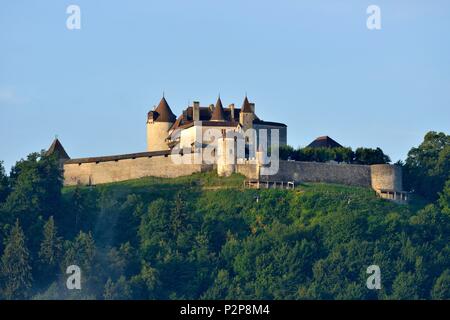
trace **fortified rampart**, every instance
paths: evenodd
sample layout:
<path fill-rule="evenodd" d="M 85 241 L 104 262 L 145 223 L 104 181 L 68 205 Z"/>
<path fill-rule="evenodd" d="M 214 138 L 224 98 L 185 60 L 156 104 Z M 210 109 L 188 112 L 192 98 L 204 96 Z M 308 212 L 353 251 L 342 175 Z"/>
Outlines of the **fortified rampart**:
<path fill-rule="evenodd" d="M 68 186 L 75 185 L 91 185 L 130 180 L 149 176 L 171 178 L 190 175 L 194 173 L 210 171 L 213 169 L 213 165 L 201 164 L 195 164 L 194 159 L 194 154 L 178 155 L 173 155 L 168 151 L 159 151 L 157 152 L 147 152 L 116 156 L 90 158 L 72 159 L 64 162 L 64 185 Z"/>
<path fill-rule="evenodd" d="M 341 164 L 312 162 L 290 161 L 282 161 L 281 159 L 278 172 L 275 176 L 262 176 L 261 179 L 264 180 L 293 181 L 298 182 L 321 182 L 341 184 L 367 187 L 371 187 L 371 167 L 364 165 Z"/>
<path fill-rule="evenodd" d="M 195 153 L 185 154 L 171 154 L 171 151 L 159 151 L 104 157 L 71 159 L 64 162 L 64 185 L 91 185 L 130 180 L 149 176 L 171 178 L 190 175 L 199 172 L 207 172 L 216 169 L 221 165 L 203 164 L 194 164 Z M 254 161 L 243 161 L 239 160 L 236 165 L 232 165 L 233 171 L 239 173 L 252 180 L 276 181 L 314 182 L 333 183 L 354 186 L 371 187 L 382 196 L 388 194 L 402 192 L 402 172 L 400 167 L 386 164 L 369 166 L 365 165 L 288 161 L 280 160 L 278 174 L 267 176 L 260 175 L 261 167 Z"/>

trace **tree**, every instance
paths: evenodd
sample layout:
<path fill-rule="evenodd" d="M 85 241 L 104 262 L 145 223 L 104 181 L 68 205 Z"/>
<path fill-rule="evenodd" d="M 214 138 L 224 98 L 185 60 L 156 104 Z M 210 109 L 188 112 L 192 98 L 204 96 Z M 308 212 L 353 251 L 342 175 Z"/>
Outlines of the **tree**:
<path fill-rule="evenodd" d="M 397 300 L 412 300 L 419 299 L 419 290 L 420 292 L 419 284 L 416 277 L 411 272 L 405 273 L 406 272 L 401 272 L 394 281 L 392 289 L 393 289 L 393 293 L 391 298 Z"/>
<path fill-rule="evenodd" d="M 172 210 L 171 211 L 171 227 L 172 233 L 175 237 L 179 233 L 186 229 L 187 215 L 188 217 L 186 203 L 185 198 L 184 200 L 185 194 L 181 191 L 176 194 L 175 202 Z"/>
<path fill-rule="evenodd" d="M 157 288 L 160 284 L 159 275 L 159 271 L 143 261 L 142 264 L 141 272 L 135 276 L 133 276 L 130 282 L 132 286 L 132 290 L 134 298 L 143 299 L 158 299 Z"/>
<path fill-rule="evenodd" d="M 450 299 L 450 270 L 448 269 L 447 269 L 438 277 L 433 287 L 431 294 L 432 298 L 438 300 L 446 300 Z"/>
<path fill-rule="evenodd" d="M 26 160 L 19 160 L 11 170 L 10 179 L 11 186 L 13 191 L 9 197 L 6 206 L 11 212 L 25 212 L 30 211 L 48 214 L 49 216 L 57 212 L 60 206 L 62 185 L 63 181 L 58 159 L 54 156 L 45 156 L 44 152 L 39 153 L 33 153 L 28 156 Z"/>
<path fill-rule="evenodd" d="M 160 251 L 168 249 L 166 244 L 169 240 L 170 232 L 168 229 L 170 222 L 169 218 L 170 210 L 167 202 L 162 199 L 157 199 L 150 204 L 146 213 L 142 215 L 138 233 L 140 240 L 141 254 L 149 259 L 153 259 Z"/>
<path fill-rule="evenodd" d="M 21 226 L 29 239 L 27 243 L 31 256 L 31 262 L 37 262 L 42 233 L 42 228 L 45 220 L 52 215 L 56 215 L 60 212 L 61 204 L 61 199 L 62 179 L 58 161 L 55 156 L 47 156 L 43 153 L 31 153 L 26 160 L 19 160 L 11 170 L 10 179 L 11 192 L 8 196 L 1 209 L 4 213 L 8 223 L 12 225 L 17 218 L 21 221 Z"/>
<path fill-rule="evenodd" d="M 10 192 L 9 180 L 5 172 L 5 170 L 3 166 L 3 161 L 0 161 L 0 204 L 4 202 Z"/>
<path fill-rule="evenodd" d="M 130 276 L 139 272 L 140 265 L 135 252 L 134 248 L 128 242 L 123 244 L 118 248 L 114 248 L 110 249 L 107 255 L 107 264 L 106 268 L 108 273 L 112 279 L 116 279 L 122 275 Z"/>
<path fill-rule="evenodd" d="M 218 272 L 213 284 L 209 288 L 202 297 L 202 299 L 213 300 L 223 300 L 228 298 L 229 291 L 232 284 L 228 271 L 222 269 L 218 271 Z"/>
<path fill-rule="evenodd" d="M 439 204 L 442 210 L 442 212 L 446 214 L 450 217 L 450 178 L 446 183 L 444 188 L 440 194 L 439 200 Z"/>
<path fill-rule="evenodd" d="M 374 149 L 370 148 L 356 148 L 354 161 L 356 164 L 367 165 L 382 164 L 386 164 L 390 162 L 391 161 L 389 156 L 385 155 L 383 151 L 379 148 Z"/>
<path fill-rule="evenodd" d="M 288 145 L 284 145 L 286 146 L 280 146 L 279 149 L 279 156 L 280 160 L 295 160 L 295 155 L 294 157 L 295 151 L 295 150 L 292 146 Z"/>
<path fill-rule="evenodd" d="M 29 264 L 29 253 L 25 243 L 25 236 L 18 220 L 17 219 L 13 228 L 12 228 L 9 236 L 6 242 L 5 250 L 1 259 L 1 271 L 3 286 L 3 294 L 6 299 L 20 299 L 28 297 L 28 290 L 30 289 L 32 282 L 31 268 Z"/>
<path fill-rule="evenodd" d="M 44 226 L 43 235 L 43 240 L 40 247 L 39 256 L 42 262 L 50 268 L 53 269 L 57 264 L 61 255 L 62 247 L 62 238 L 57 235 L 57 228 L 54 222 L 53 215 L 48 220 Z"/>
<path fill-rule="evenodd" d="M 438 198 L 438 194 L 443 188 L 446 181 L 450 179 L 450 136 L 441 132 L 439 133 L 432 131 L 426 134 L 422 143 L 417 147 L 410 150 L 407 157 L 404 168 L 405 184 L 408 189 L 413 190 L 430 201 L 434 201 Z"/>
<path fill-rule="evenodd" d="M 65 245 L 66 249 L 65 255 L 63 260 L 62 269 L 64 273 L 67 267 L 71 265 L 76 265 L 80 267 L 82 271 L 82 274 L 89 276 L 94 266 L 94 262 L 96 251 L 95 242 L 93 238 L 91 233 L 85 233 L 80 231 L 79 235 L 72 241 L 66 241 Z M 84 275 L 81 279 L 85 279 Z"/>
<path fill-rule="evenodd" d="M 106 282 L 103 296 L 105 300 L 126 300 L 131 299 L 131 288 L 128 282 L 124 276 L 122 276 L 116 281 L 118 282 L 113 282 L 110 277 Z"/>

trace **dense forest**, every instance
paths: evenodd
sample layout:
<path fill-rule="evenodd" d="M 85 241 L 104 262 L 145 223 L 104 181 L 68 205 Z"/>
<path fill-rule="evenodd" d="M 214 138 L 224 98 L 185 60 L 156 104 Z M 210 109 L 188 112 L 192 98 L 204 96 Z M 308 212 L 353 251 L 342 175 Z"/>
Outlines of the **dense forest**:
<path fill-rule="evenodd" d="M 371 189 L 322 184 L 303 184 L 292 190 L 262 190 L 242 189 L 242 175 L 220 178 L 211 173 L 173 179 L 148 178 L 106 185 L 63 188 L 61 174 L 56 157 L 37 152 L 17 162 L 8 175 L 0 164 L 0 295 L 0 299 L 450 299 L 450 136 L 443 133 L 429 132 L 420 145 L 411 149 L 403 164 L 405 184 L 414 193 L 413 200 L 405 206 L 377 198 Z M 381 290 L 369 290 L 366 286 L 367 266 L 381 266 Z M 68 290 L 66 268 L 70 265 L 78 265 L 81 271 L 81 290 Z M 377 150 L 364 153 L 360 150 L 359 154 L 351 153 L 351 162 L 376 157 L 385 162 L 390 160 Z"/>

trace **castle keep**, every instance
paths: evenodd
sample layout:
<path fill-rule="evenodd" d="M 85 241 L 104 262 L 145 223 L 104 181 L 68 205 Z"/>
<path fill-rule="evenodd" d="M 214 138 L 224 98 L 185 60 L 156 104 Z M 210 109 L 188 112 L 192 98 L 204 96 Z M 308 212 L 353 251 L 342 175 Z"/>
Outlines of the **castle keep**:
<path fill-rule="evenodd" d="M 71 159 L 57 138 L 53 143 L 46 154 L 57 153 L 64 171 L 64 182 L 65 186 L 82 185 L 93 185 L 135 179 L 150 176 L 171 178 L 215 170 L 222 176 L 227 176 L 233 173 L 240 173 L 252 180 L 265 181 L 326 182 L 373 188 L 380 196 L 395 200 L 406 200 L 406 195 L 402 190 L 402 174 L 400 166 L 386 164 L 369 166 L 338 163 L 324 163 L 277 160 L 274 167 L 273 154 L 269 155 L 268 151 L 287 144 L 287 126 L 281 123 L 265 121 L 256 116 L 255 104 L 250 102 L 246 96 L 240 109 L 231 104 L 224 109 L 220 96 L 215 103 L 208 106 L 201 106 L 199 102 L 194 102 L 176 118 L 164 96 L 159 103 L 147 115 L 147 151 L 138 153 L 108 156 Z M 316 143 L 333 145 L 338 143 L 327 137 L 320 137 Z M 239 152 L 239 145 L 243 151 Z M 271 166 L 276 169 L 270 171 Z"/>

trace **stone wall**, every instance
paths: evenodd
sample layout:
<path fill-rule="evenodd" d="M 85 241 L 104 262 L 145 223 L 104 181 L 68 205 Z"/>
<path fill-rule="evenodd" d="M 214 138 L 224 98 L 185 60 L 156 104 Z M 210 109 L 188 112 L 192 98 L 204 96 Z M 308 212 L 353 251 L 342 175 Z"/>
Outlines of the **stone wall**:
<path fill-rule="evenodd" d="M 283 181 L 308 182 L 321 182 L 342 184 L 366 187 L 371 187 L 371 173 L 370 166 L 361 165 L 339 164 L 309 162 L 291 161 L 285 161 L 281 160 L 279 171 L 276 175 L 270 176 L 265 176 L 261 177 L 262 180 Z"/>
<path fill-rule="evenodd" d="M 64 164 L 64 184 L 68 186 L 80 184 L 84 185 L 99 184 L 122 181 L 150 176 L 159 177 L 172 178 L 189 175 L 198 172 L 212 171 L 212 165 L 198 164 L 176 164 L 173 160 L 180 160 L 181 155 L 163 155 L 162 156 L 140 157 L 107 161 L 81 161 L 77 163 L 77 159 L 73 159 Z M 192 154 L 182 156 L 192 158 Z M 195 163 L 190 160 L 186 162 Z M 173 159 L 178 157 L 179 159 Z"/>
<path fill-rule="evenodd" d="M 139 154 L 96 158 L 76 159 L 71 159 L 64 164 L 64 184 L 68 186 L 73 185 L 92 185 L 136 179 L 149 176 L 171 178 L 190 175 L 194 173 L 217 170 L 218 165 L 196 164 L 194 158 L 195 154 L 175 155 L 163 151 L 158 153 L 143 153 Z M 259 167 L 254 160 L 245 162 L 238 162 L 234 167 L 234 171 L 243 175 L 248 179 L 255 180 L 259 179 L 273 181 L 318 182 L 342 184 L 365 187 L 371 187 L 375 190 L 389 190 L 402 191 L 402 173 L 400 167 L 392 165 L 372 165 L 374 166 L 325 163 L 290 161 L 280 161 L 279 172 L 275 175 L 259 177 Z"/>
<path fill-rule="evenodd" d="M 238 163 L 236 166 L 236 172 L 243 175 L 247 178 L 253 180 L 258 180 L 259 178 L 259 169 L 257 164 L 245 163 Z"/>

